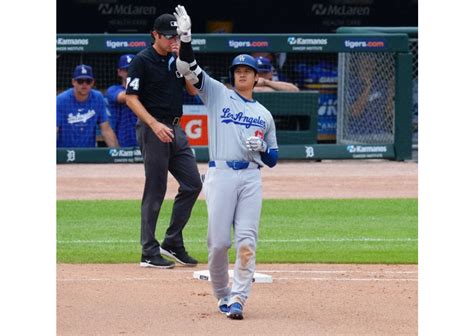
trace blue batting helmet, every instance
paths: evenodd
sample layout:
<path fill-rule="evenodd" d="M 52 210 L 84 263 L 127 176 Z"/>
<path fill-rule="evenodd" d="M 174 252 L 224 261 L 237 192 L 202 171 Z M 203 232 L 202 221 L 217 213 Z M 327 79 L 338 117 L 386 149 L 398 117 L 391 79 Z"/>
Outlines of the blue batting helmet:
<path fill-rule="evenodd" d="M 230 81 L 233 86 L 234 84 L 234 71 L 237 66 L 241 65 L 245 65 L 251 68 L 256 72 L 254 73 L 258 73 L 257 62 L 253 56 L 246 54 L 240 54 L 234 58 L 231 65 L 229 69 Z"/>

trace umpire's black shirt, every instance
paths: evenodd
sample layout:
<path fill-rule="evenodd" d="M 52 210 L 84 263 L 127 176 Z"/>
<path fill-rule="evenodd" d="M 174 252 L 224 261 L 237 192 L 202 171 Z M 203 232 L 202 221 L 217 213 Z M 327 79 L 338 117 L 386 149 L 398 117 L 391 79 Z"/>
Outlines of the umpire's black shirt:
<path fill-rule="evenodd" d="M 140 101 L 151 115 L 158 119 L 176 117 L 182 117 L 182 112 L 184 77 L 177 77 L 176 61 L 170 52 L 165 56 L 158 54 L 155 49 L 151 46 L 138 53 L 131 63 L 128 69 L 128 73 L 126 94 L 131 94 L 138 95 Z"/>

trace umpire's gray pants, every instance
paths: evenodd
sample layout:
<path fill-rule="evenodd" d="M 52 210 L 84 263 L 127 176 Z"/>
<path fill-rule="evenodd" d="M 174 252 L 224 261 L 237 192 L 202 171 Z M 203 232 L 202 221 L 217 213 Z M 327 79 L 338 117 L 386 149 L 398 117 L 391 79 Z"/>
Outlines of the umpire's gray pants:
<path fill-rule="evenodd" d="M 185 134 L 180 125 L 166 125 L 173 129 L 174 137 L 172 143 L 162 143 L 148 126 L 140 121 L 137 126 L 137 135 L 144 162 L 145 174 L 145 183 L 141 206 L 141 234 L 142 254 L 151 257 L 160 253 L 159 244 L 155 237 L 156 226 L 161 206 L 165 196 L 167 186 L 168 170 L 179 183 L 178 193 L 175 198 L 169 226 L 166 232 L 163 242 L 170 246 L 184 247 L 182 230 L 190 218 L 192 209 L 201 190 L 202 184 L 196 161 Z"/>

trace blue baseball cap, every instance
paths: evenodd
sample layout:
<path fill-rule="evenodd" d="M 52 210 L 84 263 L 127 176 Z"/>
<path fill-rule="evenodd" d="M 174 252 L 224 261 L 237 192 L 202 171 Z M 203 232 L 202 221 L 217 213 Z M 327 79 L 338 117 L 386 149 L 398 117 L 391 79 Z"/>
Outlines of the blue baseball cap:
<path fill-rule="evenodd" d="M 74 80 L 81 79 L 94 79 L 93 73 L 92 71 L 92 67 L 88 65 L 82 64 L 77 66 L 76 67 L 73 74 L 73 78 Z"/>
<path fill-rule="evenodd" d="M 256 59 L 258 71 L 259 73 L 266 72 L 271 72 L 272 68 L 272 67 L 271 63 L 269 59 L 265 57 L 260 56 L 256 58 Z"/>
<path fill-rule="evenodd" d="M 136 55 L 130 54 L 125 54 L 120 57 L 118 64 L 118 68 L 120 69 L 124 69 L 128 68 L 131 62 L 135 56 Z"/>

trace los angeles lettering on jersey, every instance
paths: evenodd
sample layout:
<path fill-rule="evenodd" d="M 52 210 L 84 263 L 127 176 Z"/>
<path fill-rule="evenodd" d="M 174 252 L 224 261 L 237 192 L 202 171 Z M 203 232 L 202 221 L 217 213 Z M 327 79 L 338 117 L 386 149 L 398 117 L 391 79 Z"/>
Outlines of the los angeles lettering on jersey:
<path fill-rule="evenodd" d="M 259 116 L 256 118 L 245 116 L 243 112 L 238 112 L 237 114 L 233 114 L 230 110 L 230 108 L 222 108 L 222 114 L 220 117 L 222 123 L 232 123 L 245 126 L 246 128 L 250 128 L 251 126 L 255 126 L 260 128 L 265 129 L 266 122 Z"/>
<path fill-rule="evenodd" d="M 84 114 L 82 114 L 78 112 L 77 115 L 75 115 L 71 113 L 68 114 L 68 119 L 67 119 L 69 124 L 80 123 L 80 122 L 85 123 L 96 114 L 94 110 L 88 110 L 88 112 Z"/>

